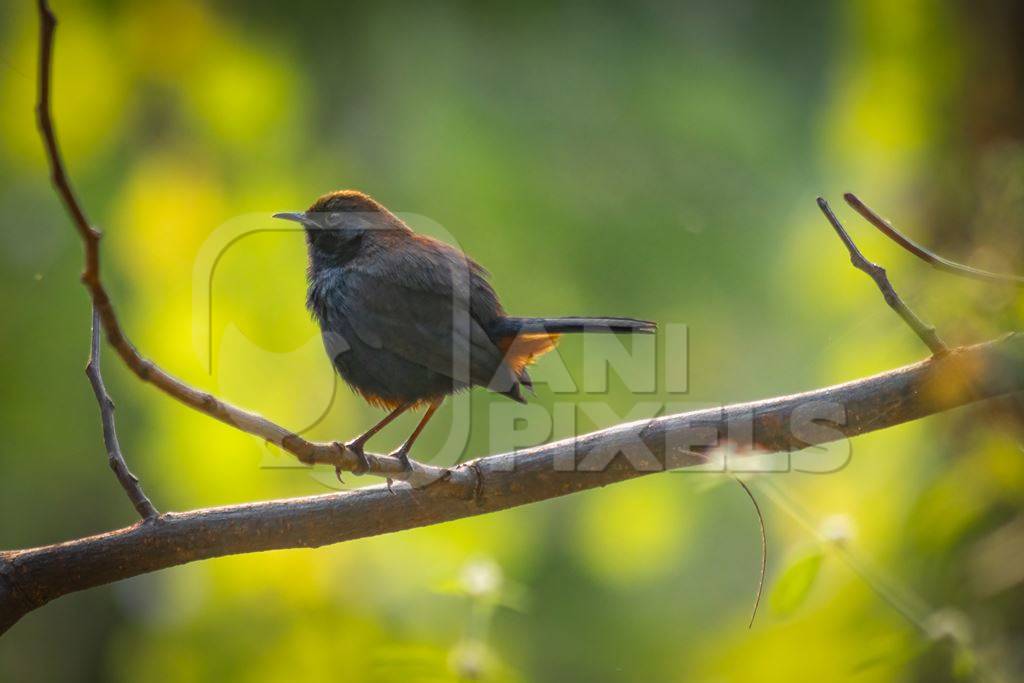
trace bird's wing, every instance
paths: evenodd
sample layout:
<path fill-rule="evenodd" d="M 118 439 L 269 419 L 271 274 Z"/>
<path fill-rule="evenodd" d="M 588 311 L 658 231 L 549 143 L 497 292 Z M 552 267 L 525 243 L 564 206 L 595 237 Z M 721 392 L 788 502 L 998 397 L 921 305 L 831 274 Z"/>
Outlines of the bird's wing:
<path fill-rule="evenodd" d="M 503 393 L 514 389 L 516 377 L 503 362 L 503 354 L 489 337 L 473 309 L 482 307 L 473 292 L 479 276 L 465 265 L 451 262 L 452 254 L 436 250 L 392 248 L 366 259 L 351 263 L 345 269 L 345 291 L 340 311 L 363 342 L 375 348 L 383 348 L 408 360 L 463 383 L 481 385 Z"/>

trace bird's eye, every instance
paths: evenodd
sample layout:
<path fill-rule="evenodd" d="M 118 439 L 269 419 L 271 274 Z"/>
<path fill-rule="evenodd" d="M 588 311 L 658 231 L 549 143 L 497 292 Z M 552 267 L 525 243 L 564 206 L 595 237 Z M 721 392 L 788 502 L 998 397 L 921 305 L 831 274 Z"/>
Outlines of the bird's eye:
<path fill-rule="evenodd" d="M 332 213 L 327 213 L 326 219 L 326 223 L 329 227 L 333 227 L 341 223 L 343 219 L 342 213 Z"/>

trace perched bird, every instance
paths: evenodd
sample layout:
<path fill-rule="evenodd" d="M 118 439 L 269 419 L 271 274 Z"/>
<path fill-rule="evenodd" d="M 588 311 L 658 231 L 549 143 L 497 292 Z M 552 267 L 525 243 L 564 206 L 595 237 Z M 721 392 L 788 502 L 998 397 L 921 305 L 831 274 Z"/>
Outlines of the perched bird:
<path fill-rule="evenodd" d="M 451 245 L 413 232 L 405 223 L 372 198 L 358 191 L 344 190 L 321 196 L 306 212 L 274 214 L 278 217 L 304 225 L 309 257 L 307 306 L 322 329 L 326 350 L 339 375 L 370 404 L 390 410 L 389 414 L 359 437 L 345 444 L 367 465 L 363 449 L 368 440 L 405 411 L 426 406 L 425 414 L 406 442 L 393 455 L 409 466 L 408 453 L 418 436 L 448 394 L 479 385 L 523 403 L 522 387 L 532 388 L 526 367 L 538 356 L 553 349 L 562 333 L 591 332 L 654 333 L 655 323 L 627 318 L 528 318 L 507 316 L 482 267 Z"/>

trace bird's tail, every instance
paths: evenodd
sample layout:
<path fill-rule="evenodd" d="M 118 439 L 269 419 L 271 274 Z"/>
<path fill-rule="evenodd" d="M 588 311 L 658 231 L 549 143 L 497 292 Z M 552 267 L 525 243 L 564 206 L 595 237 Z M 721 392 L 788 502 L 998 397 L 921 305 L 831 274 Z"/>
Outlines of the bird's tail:
<path fill-rule="evenodd" d="M 506 365 L 512 370 L 518 381 L 508 392 L 500 392 L 520 402 L 525 402 L 520 391 L 519 383 L 532 390 L 532 381 L 526 369 L 538 357 L 554 349 L 558 342 L 561 334 L 593 332 L 600 333 L 655 333 L 656 323 L 628 318 L 561 317 L 557 318 L 529 318 L 507 317 L 496 321 L 489 331 L 491 338 L 495 340 L 504 355 Z"/>
<path fill-rule="evenodd" d="M 597 333 L 655 333 L 657 323 L 629 318 L 572 317 L 538 318 L 506 317 L 496 323 L 492 333 L 496 338 L 511 337 L 523 334 L 555 334 L 592 332 Z"/>

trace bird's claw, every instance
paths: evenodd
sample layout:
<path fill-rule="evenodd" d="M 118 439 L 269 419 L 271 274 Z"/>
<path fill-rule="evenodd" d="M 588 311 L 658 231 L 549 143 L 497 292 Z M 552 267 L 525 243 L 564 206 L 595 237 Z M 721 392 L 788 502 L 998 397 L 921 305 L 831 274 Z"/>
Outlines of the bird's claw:
<path fill-rule="evenodd" d="M 358 476 L 363 475 L 371 469 L 369 461 L 364 451 L 363 444 L 358 439 L 343 444 L 335 442 L 336 445 L 349 451 L 356 455 L 359 465 L 358 467 L 353 469 L 352 473 Z M 336 468 L 340 481 L 340 474 L 341 468 Z"/>
<path fill-rule="evenodd" d="M 398 459 L 406 472 L 412 471 L 412 466 L 408 454 L 408 450 L 402 447 L 388 455 L 390 457 Z M 386 480 L 389 493 L 394 494 L 392 486 L 394 481 L 391 477 L 387 477 Z"/>
<path fill-rule="evenodd" d="M 407 449 L 401 448 L 390 454 L 390 457 L 398 459 L 401 463 L 405 471 L 412 471 L 412 466 L 409 458 Z"/>

